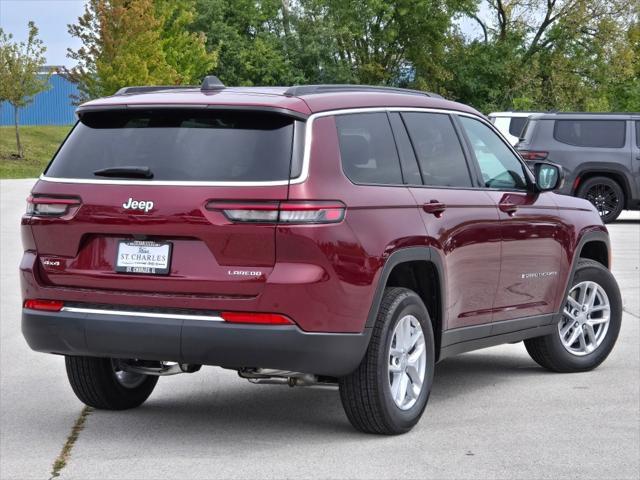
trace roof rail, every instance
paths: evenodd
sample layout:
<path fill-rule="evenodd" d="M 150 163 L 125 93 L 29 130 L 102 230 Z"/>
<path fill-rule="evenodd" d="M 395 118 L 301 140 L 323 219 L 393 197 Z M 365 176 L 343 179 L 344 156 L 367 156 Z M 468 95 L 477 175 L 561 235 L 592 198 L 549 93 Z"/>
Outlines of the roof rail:
<path fill-rule="evenodd" d="M 324 93 L 347 92 L 381 92 L 420 95 L 437 98 L 444 98 L 434 93 L 418 90 L 394 87 L 365 85 L 347 84 L 323 84 L 321 85 L 303 85 L 293 86 L 287 89 L 283 94 L 287 96 L 299 96 Z"/>
<path fill-rule="evenodd" d="M 118 90 L 113 96 L 118 96 L 122 95 L 144 93 L 150 93 L 155 91 L 168 90 L 185 89 L 198 88 L 191 85 L 158 85 L 154 86 L 134 86 L 124 87 Z"/>
<path fill-rule="evenodd" d="M 117 96 L 129 94 L 149 93 L 164 90 L 189 89 L 194 89 L 199 87 L 192 85 L 151 85 L 149 86 L 134 86 L 124 87 L 118 90 L 114 95 Z M 225 89 L 225 85 L 215 76 L 211 75 L 205 77 L 200 87 L 201 91 L 213 91 Z"/>

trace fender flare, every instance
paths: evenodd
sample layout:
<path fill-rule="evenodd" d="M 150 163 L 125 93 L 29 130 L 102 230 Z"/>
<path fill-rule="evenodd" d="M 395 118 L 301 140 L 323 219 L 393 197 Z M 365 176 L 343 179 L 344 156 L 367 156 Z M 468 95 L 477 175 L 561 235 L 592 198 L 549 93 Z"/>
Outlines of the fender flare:
<path fill-rule="evenodd" d="M 571 268 L 567 277 L 564 290 L 564 295 L 561 300 L 558 315 L 562 314 L 562 306 L 569 292 L 580 258 L 580 253 L 586 243 L 594 241 L 604 243 L 606 246 L 608 255 L 610 256 L 611 248 L 609 234 L 601 230 L 596 231 L 588 231 L 581 234 L 573 250 L 574 254 L 572 260 Z"/>
<path fill-rule="evenodd" d="M 444 287 L 445 275 L 444 265 L 439 252 L 436 248 L 423 246 L 401 248 L 391 253 L 383 265 L 381 273 L 379 277 L 365 326 L 365 328 L 372 328 L 376 320 L 386 285 L 392 270 L 399 264 L 415 261 L 423 261 L 434 265 L 438 276 L 440 292 L 440 311 L 443 331 L 445 327 L 446 288 Z"/>

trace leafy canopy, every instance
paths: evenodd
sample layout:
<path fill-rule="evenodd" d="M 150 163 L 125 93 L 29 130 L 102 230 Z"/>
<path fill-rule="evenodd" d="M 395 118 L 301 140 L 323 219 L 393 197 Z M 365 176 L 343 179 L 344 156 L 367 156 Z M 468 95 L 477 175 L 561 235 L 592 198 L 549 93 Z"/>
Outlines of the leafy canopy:
<path fill-rule="evenodd" d="M 0 27 L 0 101 L 7 101 L 16 108 L 27 106 L 36 94 L 48 88 L 48 74 L 39 74 L 46 62 L 44 55 L 46 48 L 38 37 L 38 29 L 32 21 L 28 25 L 29 31 L 27 40 L 23 42 L 15 42 L 12 35 L 5 33 Z"/>
<path fill-rule="evenodd" d="M 209 53 L 205 50 L 205 40 L 202 34 L 190 32 L 185 28 L 193 21 L 195 2 L 190 0 L 89 0 L 82 15 L 76 24 L 69 25 L 69 33 L 82 41 L 83 46 L 76 50 L 68 49 L 68 56 L 77 62 L 77 66 L 65 73 L 69 79 L 79 84 L 80 100 L 113 94 L 122 86 L 159 84 L 173 85 L 196 82 L 216 65 L 216 51 Z"/>

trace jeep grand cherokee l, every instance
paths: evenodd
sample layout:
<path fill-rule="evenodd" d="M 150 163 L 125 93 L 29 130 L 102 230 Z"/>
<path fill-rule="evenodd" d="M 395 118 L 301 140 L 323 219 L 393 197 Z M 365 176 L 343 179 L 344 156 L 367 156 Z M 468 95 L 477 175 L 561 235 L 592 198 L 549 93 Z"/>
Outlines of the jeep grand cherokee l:
<path fill-rule="evenodd" d="M 556 372 L 581 372 L 598 366 L 613 348 L 621 323 L 621 298 L 609 268 L 610 250 L 607 232 L 593 206 L 585 200 L 554 194 L 562 173 L 555 165 L 536 165 L 533 174 L 490 122 L 472 108 L 421 92 L 360 86 L 320 86 L 227 88 L 209 76 L 201 88 L 132 88 L 78 107 L 79 121 L 31 192 L 22 225 L 24 252 L 20 267 L 23 299 L 22 330 L 32 350 L 65 355 L 69 382 L 81 402 L 96 408 L 116 410 L 137 407 L 149 397 L 160 375 L 196 371 L 204 364 L 232 369 L 251 382 L 296 385 L 337 385 L 348 419 L 360 431 L 395 435 L 410 430 L 421 417 L 431 390 L 435 362 L 458 353 L 521 340 L 536 363 Z"/>
<path fill-rule="evenodd" d="M 640 210 L 640 114 L 556 113 L 531 115 L 516 147 L 525 159 L 537 162 L 546 159 L 563 167 L 567 176 L 567 180 L 559 192 L 568 195 L 574 195 L 588 200 L 595 205 L 605 223 L 613 222 L 624 209 L 633 210 Z"/>

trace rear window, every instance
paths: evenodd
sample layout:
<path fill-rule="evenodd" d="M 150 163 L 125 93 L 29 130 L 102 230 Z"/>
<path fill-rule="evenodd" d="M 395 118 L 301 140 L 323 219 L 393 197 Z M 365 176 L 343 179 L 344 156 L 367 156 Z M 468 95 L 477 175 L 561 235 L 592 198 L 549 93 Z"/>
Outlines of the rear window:
<path fill-rule="evenodd" d="M 509 133 L 514 136 L 519 138 L 523 132 L 523 130 L 528 118 L 526 117 L 512 117 L 510 121 L 509 128 Z"/>
<path fill-rule="evenodd" d="M 527 119 L 527 120 L 519 137 L 519 141 L 527 141 L 527 142 L 531 141 L 534 132 L 538 121 L 537 120 Z"/>
<path fill-rule="evenodd" d="M 624 146 L 625 142 L 625 134 L 626 122 L 623 120 L 555 120 L 554 138 L 560 142 L 567 144 L 581 147 L 602 148 L 619 148 Z"/>
<path fill-rule="evenodd" d="M 207 109 L 195 110 L 139 110 L 91 112 L 85 113 L 57 154 L 45 174 L 51 177 L 93 179 L 106 179 L 93 174 L 98 170 L 124 166 L 149 167 L 155 180 L 186 181 L 263 181 L 287 180 L 290 174 L 294 128 L 294 121 L 286 116 L 265 112 L 217 111 Z"/>

